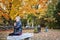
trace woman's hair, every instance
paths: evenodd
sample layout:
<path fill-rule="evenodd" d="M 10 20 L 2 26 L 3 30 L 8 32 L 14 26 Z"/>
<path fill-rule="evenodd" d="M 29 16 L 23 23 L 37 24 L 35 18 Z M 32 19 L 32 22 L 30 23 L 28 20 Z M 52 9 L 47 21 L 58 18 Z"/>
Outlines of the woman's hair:
<path fill-rule="evenodd" d="M 19 16 L 19 14 L 16 15 Z"/>

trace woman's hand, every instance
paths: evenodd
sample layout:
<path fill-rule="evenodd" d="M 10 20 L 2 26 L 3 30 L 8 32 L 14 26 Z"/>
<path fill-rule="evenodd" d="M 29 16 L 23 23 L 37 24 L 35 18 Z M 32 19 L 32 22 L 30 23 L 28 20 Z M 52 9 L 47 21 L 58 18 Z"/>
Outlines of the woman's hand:
<path fill-rule="evenodd" d="M 16 23 L 14 23 L 14 26 L 16 26 Z"/>

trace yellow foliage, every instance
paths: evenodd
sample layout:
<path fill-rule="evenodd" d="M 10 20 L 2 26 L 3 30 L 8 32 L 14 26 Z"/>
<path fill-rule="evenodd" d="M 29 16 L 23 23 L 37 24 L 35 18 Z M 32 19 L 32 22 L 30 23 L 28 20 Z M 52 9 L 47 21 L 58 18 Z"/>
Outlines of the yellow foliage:
<path fill-rule="evenodd" d="M 45 3 L 48 1 L 46 0 L 42 0 L 44 1 L 40 0 L 38 1 L 34 0 L 16 0 L 18 1 L 14 0 L 13 0 L 12 4 L 13 2 L 11 13 L 10 11 L 10 16 L 13 21 L 14 19 L 15 18 L 17 14 L 21 15 L 19 16 L 23 18 L 25 15 L 23 11 L 26 11 L 24 12 L 28 14 L 32 13 L 36 16 L 37 16 L 36 13 L 36 12 L 40 12 L 41 15 L 46 15 L 44 13 L 47 7 Z M 30 7 L 37 4 L 39 4 L 43 6 L 44 7 L 39 8 L 36 10 L 37 9 L 33 8 Z M 21 5 L 23 1 L 24 1 L 25 5 Z"/>

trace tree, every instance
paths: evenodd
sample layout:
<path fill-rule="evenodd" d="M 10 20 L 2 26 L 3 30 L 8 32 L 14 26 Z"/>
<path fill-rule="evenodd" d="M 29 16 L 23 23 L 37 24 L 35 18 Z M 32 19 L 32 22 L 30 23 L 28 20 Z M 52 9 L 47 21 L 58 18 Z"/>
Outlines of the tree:
<path fill-rule="evenodd" d="M 58 0 L 58 2 L 56 6 L 56 10 L 53 12 L 55 13 L 54 16 L 56 19 L 56 27 L 54 27 L 59 29 L 60 27 L 59 28 L 60 24 L 60 1 Z"/>
<path fill-rule="evenodd" d="M 19 16 L 23 18 L 21 19 L 25 19 L 26 14 L 24 13 L 27 13 L 27 16 L 31 14 L 32 13 L 35 17 L 36 15 L 38 21 L 38 17 L 40 19 L 42 17 L 46 14 L 45 11 L 47 7 L 46 2 L 49 0 L 42 0 L 44 1 L 40 0 L 16 0 L 18 1 L 14 0 L 3 0 L 2 3 L 6 4 L 5 7 L 6 5 L 6 9 L 7 13 L 11 19 L 12 20 L 14 20 L 17 14 L 21 15 Z M 36 14 L 40 13 L 39 14 L 39 15 Z M 40 6 L 41 6 L 41 7 L 40 8 Z M 32 17 L 31 18 L 32 20 Z M 28 17 L 28 19 L 29 19 L 29 18 Z M 38 22 L 37 21 L 37 23 L 38 23 Z"/>
<path fill-rule="evenodd" d="M 47 9 L 46 20 L 47 20 L 47 24 L 51 28 L 55 27 L 56 18 L 54 17 L 55 11 L 56 10 L 57 0 L 51 0 L 48 2 L 49 4 L 48 4 L 48 10 Z M 50 2 L 50 3 L 49 2 Z"/>

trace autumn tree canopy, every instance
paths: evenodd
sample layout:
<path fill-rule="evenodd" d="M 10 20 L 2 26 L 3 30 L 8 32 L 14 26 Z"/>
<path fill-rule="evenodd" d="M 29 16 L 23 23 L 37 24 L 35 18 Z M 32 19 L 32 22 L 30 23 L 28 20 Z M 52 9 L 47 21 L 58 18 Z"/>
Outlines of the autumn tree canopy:
<path fill-rule="evenodd" d="M 40 13 L 40 17 L 41 15 L 45 15 L 45 12 L 47 8 L 46 2 L 47 4 L 48 0 L 42 0 L 44 1 L 40 0 L 16 0 L 18 1 L 14 0 L 1 0 L 1 1 L 5 6 L 8 13 L 12 20 L 16 17 L 17 14 L 19 14 L 23 19 L 27 13 L 27 15 L 31 13 L 32 13 L 36 16 L 37 16 L 36 13 Z"/>

